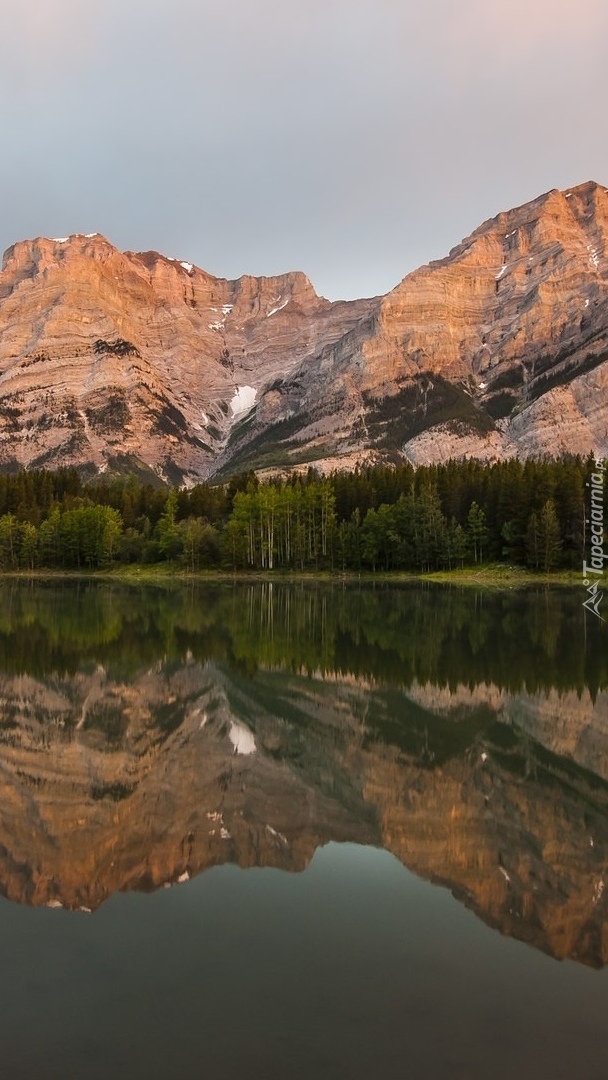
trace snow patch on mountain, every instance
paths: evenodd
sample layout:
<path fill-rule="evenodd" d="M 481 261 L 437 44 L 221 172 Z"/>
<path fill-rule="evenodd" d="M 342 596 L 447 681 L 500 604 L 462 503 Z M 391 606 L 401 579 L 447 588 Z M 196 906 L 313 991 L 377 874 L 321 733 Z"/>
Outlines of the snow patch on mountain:
<path fill-rule="evenodd" d="M 247 386 L 238 387 L 230 403 L 230 407 L 232 411 L 233 416 L 237 416 L 249 411 L 253 407 L 257 395 L 257 391 L 253 387 Z"/>

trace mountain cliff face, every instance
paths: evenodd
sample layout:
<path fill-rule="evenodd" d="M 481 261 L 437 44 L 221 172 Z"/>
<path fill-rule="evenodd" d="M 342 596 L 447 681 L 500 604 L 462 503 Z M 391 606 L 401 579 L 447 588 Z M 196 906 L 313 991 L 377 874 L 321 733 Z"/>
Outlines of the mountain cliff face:
<path fill-rule="evenodd" d="M 608 453 L 608 190 L 589 182 L 566 192 L 553 191 L 485 223 L 444 258 L 409 274 L 390 294 L 370 300 L 332 303 L 317 296 L 310 282 L 299 272 L 268 278 L 217 279 L 190 264 L 154 253 L 121 253 L 100 235 L 26 241 L 6 251 L 0 278 L 0 468 L 67 465 L 150 469 L 167 479 L 190 481 L 247 467 L 274 468 L 313 462 L 321 467 L 350 466 L 359 461 L 407 458 L 419 463 L 464 455 L 485 458 L 577 452 Z"/>
<path fill-rule="evenodd" d="M 307 279 L 299 273 L 260 279 L 244 277 L 232 282 L 212 277 L 192 265 L 149 252 L 142 254 L 120 253 L 100 235 L 22 242 L 6 251 L 0 281 L 0 466 L 51 467 L 70 464 L 104 470 L 109 464 L 149 468 L 170 481 L 207 477 L 236 418 L 249 410 L 263 382 L 281 377 L 305 356 L 344 334 L 371 306 L 367 301 L 333 304 L 317 296 Z"/>
<path fill-rule="evenodd" d="M 247 445 L 272 398 L 275 418 L 289 419 L 293 454 L 298 454 L 297 439 L 307 444 L 307 458 L 328 456 L 337 449 L 372 447 L 378 452 L 422 463 L 467 455 L 485 459 L 594 450 L 603 454 L 607 447 L 608 336 L 606 234 L 608 223 L 608 191 L 592 183 L 564 192 L 553 191 L 524 206 L 486 222 L 445 258 L 409 274 L 388 296 L 380 298 L 371 315 L 337 343 L 328 346 L 280 386 L 262 395 L 249 429 L 235 432 L 233 452 L 247 457 Z M 258 435 L 261 450 L 267 446 L 275 433 L 280 446 L 281 429 Z"/>

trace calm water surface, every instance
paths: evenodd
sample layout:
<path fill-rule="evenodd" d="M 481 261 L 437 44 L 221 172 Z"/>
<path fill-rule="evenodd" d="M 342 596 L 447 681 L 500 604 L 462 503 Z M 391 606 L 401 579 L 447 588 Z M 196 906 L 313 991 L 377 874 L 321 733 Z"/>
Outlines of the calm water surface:
<path fill-rule="evenodd" d="M 14 1080 L 104 1078 L 387 1078 L 606 1080 L 608 1063 L 608 631 L 583 611 L 579 590 L 478 593 L 448 588 L 261 585 L 140 588 L 80 582 L 48 585 L 0 584 L 0 1016 L 2 1075 Z"/>

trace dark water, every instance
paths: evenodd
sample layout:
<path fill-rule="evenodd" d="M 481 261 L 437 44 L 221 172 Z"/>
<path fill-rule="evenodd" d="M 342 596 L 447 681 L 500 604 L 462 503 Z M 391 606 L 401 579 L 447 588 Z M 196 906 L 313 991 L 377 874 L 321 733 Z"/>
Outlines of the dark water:
<path fill-rule="evenodd" d="M 557 1078 L 604 1079 L 608 1068 L 608 632 L 583 609 L 578 590 L 480 593 L 452 589 L 279 586 L 133 588 L 84 583 L 42 586 L 0 584 L 0 1067 L 7 1078 L 284 1078 Z"/>

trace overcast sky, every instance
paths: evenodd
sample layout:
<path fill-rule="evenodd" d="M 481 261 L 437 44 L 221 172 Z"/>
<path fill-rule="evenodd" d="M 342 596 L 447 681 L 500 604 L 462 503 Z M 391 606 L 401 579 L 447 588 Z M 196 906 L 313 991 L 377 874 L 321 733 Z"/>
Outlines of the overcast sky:
<path fill-rule="evenodd" d="M 75 0 L 0 0 L 0 97 L 2 113 L 0 248 L 30 236 L 100 231 L 121 249 L 158 249 L 225 277 L 304 269 L 319 292 L 333 299 L 377 294 L 394 286 L 411 269 L 443 254 L 488 217 L 547 191 L 592 179 L 608 184 L 608 2 L 588 0 L 581 7 L 568 0 L 289 0 Z"/>

